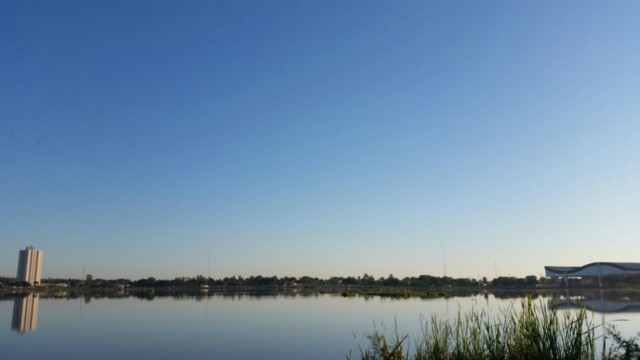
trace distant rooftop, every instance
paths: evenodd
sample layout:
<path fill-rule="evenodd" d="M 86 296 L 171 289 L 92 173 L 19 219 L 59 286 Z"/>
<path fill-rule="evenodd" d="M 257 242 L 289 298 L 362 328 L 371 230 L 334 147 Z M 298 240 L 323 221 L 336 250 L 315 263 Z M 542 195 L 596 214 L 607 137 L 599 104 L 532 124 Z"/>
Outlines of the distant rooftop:
<path fill-rule="evenodd" d="M 545 266 L 546 276 L 599 276 L 623 274 L 633 274 L 637 273 L 640 274 L 640 263 L 622 262 L 595 262 L 580 266 Z"/>

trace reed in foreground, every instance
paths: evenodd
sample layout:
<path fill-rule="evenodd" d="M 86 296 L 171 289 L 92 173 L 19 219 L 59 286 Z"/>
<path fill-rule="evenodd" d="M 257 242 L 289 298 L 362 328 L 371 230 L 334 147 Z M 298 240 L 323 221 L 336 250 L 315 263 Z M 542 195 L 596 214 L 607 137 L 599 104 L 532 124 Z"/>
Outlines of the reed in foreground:
<path fill-rule="evenodd" d="M 441 360 L 462 360 L 466 359 L 483 360 L 501 360 L 506 359 L 521 360 L 544 359 L 570 360 L 596 359 L 595 339 L 595 328 L 590 321 L 586 309 L 580 308 L 571 312 L 558 312 L 541 304 L 536 304 L 530 299 L 523 300 L 521 309 L 506 309 L 493 316 L 484 311 L 474 311 L 464 314 L 459 313 L 454 321 L 443 321 L 433 317 L 423 324 L 422 336 L 416 338 L 412 352 L 408 336 L 400 337 L 397 333 L 388 339 L 376 329 L 367 336 L 369 343 L 366 349 L 360 349 L 360 355 L 362 360 L 403 360 L 407 359 L 422 360 L 432 359 Z"/>

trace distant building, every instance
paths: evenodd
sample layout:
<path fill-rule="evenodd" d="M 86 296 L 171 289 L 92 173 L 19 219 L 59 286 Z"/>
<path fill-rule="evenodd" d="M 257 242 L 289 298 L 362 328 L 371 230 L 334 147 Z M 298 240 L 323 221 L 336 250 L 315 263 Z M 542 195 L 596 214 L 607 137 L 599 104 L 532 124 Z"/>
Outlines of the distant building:
<path fill-rule="evenodd" d="M 12 329 L 21 334 L 36 330 L 37 324 L 39 305 L 39 294 L 29 294 L 21 298 L 14 299 L 14 305 L 12 323 Z"/>
<path fill-rule="evenodd" d="M 598 284 L 601 288 L 603 285 L 602 281 L 603 277 L 614 275 L 627 275 L 640 274 L 640 263 L 612 262 L 596 262 L 580 266 L 545 266 L 545 272 L 547 277 L 564 279 L 565 285 L 568 285 L 568 278 L 586 278 L 590 277 L 598 279 Z"/>
<path fill-rule="evenodd" d="M 18 270 L 17 275 L 17 281 L 26 281 L 33 285 L 37 283 L 39 284 L 41 280 L 42 267 L 43 261 L 43 251 L 34 249 L 32 246 L 28 246 L 25 250 L 21 250 L 19 254 Z"/>

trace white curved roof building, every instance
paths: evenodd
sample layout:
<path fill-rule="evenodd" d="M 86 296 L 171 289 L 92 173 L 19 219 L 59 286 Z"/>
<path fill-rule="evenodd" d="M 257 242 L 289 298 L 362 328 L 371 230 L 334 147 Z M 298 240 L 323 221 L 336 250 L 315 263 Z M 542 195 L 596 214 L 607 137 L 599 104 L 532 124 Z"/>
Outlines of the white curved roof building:
<path fill-rule="evenodd" d="M 581 266 L 545 266 L 545 272 L 547 277 L 572 277 L 595 276 L 599 277 L 603 276 L 625 274 L 640 274 L 640 263 L 608 262 L 596 262 Z"/>

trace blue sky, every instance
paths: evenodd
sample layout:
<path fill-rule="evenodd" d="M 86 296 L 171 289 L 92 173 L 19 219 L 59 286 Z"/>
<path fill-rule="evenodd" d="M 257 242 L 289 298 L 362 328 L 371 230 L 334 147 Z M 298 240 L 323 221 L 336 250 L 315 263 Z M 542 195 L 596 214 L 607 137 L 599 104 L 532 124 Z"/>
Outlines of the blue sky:
<path fill-rule="evenodd" d="M 0 275 L 15 275 L 18 251 L 30 244 L 45 251 L 45 277 L 79 277 L 84 267 L 97 278 L 172 277 L 205 274 L 210 253 L 212 277 L 255 274 L 302 276 L 443 274 L 443 243 L 448 276 L 541 275 L 544 265 L 579 265 L 594 261 L 640 261 L 640 119 L 640 4 L 636 2 L 516 2 L 238 1 L 228 2 L 94 1 L 30 2 L 0 2 L 0 211 Z"/>

